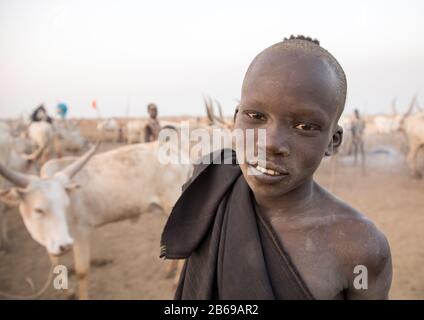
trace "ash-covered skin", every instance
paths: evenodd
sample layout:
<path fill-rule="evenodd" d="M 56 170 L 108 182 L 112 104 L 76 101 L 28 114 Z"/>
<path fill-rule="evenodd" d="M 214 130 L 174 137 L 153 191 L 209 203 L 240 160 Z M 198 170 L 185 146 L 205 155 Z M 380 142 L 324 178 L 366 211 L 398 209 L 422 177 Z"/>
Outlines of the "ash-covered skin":
<path fill-rule="evenodd" d="M 255 170 L 256 164 L 250 159 L 238 159 L 244 176 L 254 195 L 257 210 L 270 221 L 277 234 L 314 296 L 319 299 L 357 298 L 362 299 L 384 299 L 388 297 L 392 274 L 390 248 L 384 235 L 364 216 L 320 187 L 312 178 L 324 155 L 330 156 L 340 146 L 343 133 L 338 121 L 343 110 L 346 96 L 346 79 L 340 65 L 329 53 L 313 42 L 300 39 L 293 39 L 284 41 L 264 50 L 254 59 L 247 72 L 243 83 L 241 98 L 235 119 L 235 129 L 266 129 L 266 146 L 256 143 L 266 153 L 266 163 L 258 163 L 262 169 L 272 170 L 266 173 L 252 175 L 249 170 Z M 356 276 L 354 270 L 356 265 L 364 265 L 368 271 L 368 289 L 356 289 L 353 284 Z"/>

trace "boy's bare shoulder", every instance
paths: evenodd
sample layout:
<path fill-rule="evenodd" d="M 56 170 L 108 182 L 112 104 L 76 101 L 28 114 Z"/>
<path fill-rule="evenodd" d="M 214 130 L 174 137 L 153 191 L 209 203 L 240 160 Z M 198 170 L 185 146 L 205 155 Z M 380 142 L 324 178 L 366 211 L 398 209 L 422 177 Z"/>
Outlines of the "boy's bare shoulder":
<path fill-rule="evenodd" d="M 338 254 L 343 257 L 349 268 L 353 265 L 364 265 L 373 270 L 379 270 L 390 262 L 390 248 L 386 237 L 377 227 L 373 222 L 360 212 L 341 200 L 324 190 L 323 193 L 323 199 L 325 206 L 331 213 L 333 222 L 328 224 L 326 230 L 335 245 L 334 247 Z"/>

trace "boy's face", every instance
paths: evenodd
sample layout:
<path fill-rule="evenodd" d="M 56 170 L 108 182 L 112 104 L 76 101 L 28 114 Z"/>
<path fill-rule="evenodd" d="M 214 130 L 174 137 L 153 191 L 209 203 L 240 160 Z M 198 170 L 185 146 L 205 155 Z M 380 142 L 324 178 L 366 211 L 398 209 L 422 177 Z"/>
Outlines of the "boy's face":
<path fill-rule="evenodd" d="M 149 107 L 148 110 L 149 116 L 154 119 L 157 117 L 157 108 L 155 107 Z"/>
<path fill-rule="evenodd" d="M 266 163 L 259 166 L 258 170 L 271 169 L 275 172 L 261 173 L 255 169 L 256 163 L 251 163 L 251 159 L 239 159 L 242 172 L 255 196 L 268 197 L 277 197 L 290 191 L 310 180 L 326 152 L 330 154 L 341 141 L 342 132 L 337 130 L 338 110 L 339 100 L 337 88 L 337 78 L 333 67 L 323 59 L 312 56 L 278 52 L 264 52 L 250 69 L 243 83 L 241 99 L 238 112 L 236 118 L 235 127 L 243 130 L 250 129 L 266 129 L 266 146 L 260 145 L 255 134 L 255 146 L 246 145 L 246 149 L 260 148 L 266 156 Z M 248 172 L 258 173 L 253 175 Z"/>

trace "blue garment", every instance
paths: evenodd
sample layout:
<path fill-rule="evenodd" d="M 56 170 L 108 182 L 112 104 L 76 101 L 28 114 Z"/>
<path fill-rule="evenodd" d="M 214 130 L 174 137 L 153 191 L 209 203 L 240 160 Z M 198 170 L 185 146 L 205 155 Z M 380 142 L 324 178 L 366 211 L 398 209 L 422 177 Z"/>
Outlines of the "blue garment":
<path fill-rule="evenodd" d="M 67 105 L 64 103 L 59 103 L 57 106 L 57 111 L 59 115 L 60 115 L 63 120 L 66 116 L 68 109 Z"/>

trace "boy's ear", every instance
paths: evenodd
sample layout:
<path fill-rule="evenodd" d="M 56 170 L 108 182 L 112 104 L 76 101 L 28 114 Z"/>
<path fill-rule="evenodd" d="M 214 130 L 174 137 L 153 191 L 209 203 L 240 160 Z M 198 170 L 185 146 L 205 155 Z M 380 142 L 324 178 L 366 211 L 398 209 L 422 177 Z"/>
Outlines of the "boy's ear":
<path fill-rule="evenodd" d="M 21 195 L 16 188 L 12 188 L 10 189 L 5 189 L 7 190 L 1 189 L 0 192 L 0 201 L 7 205 L 7 206 L 12 207 L 18 206 L 20 201 L 22 200 L 22 196 Z"/>
<path fill-rule="evenodd" d="M 336 129 L 335 133 L 334 133 L 325 153 L 326 156 L 330 156 L 338 152 L 338 150 L 342 143 L 343 137 L 343 128 L 339 125 L 337 125 L 337 129 Z"/>

